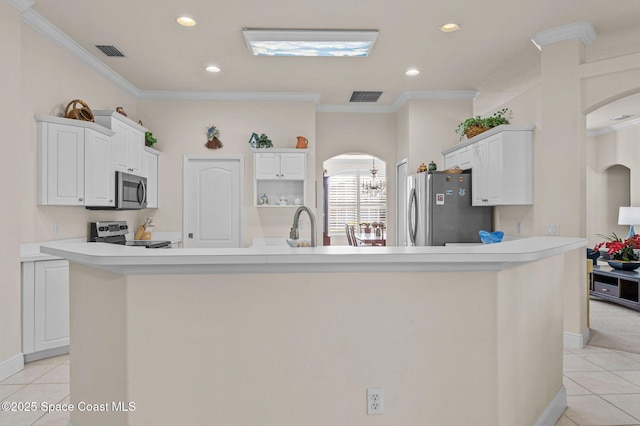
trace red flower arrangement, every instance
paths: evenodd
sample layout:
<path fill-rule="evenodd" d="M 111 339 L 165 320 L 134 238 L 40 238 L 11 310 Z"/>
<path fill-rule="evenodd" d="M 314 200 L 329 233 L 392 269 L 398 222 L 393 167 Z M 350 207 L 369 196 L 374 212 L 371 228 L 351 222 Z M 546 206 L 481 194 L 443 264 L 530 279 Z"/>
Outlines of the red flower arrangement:
<path fill-rule="evenodd" d="M 628 261 L 639 261 L 639 254 L 635 250 L 640 249 L 640 235 L 636 234 L 624 240 L 623 240 L 614 233 L 609 236 L 603 236 L 609 241 L 604 241 L 597 244 L 592 250 L 597 251 L 604 245 L 607 249 L 607 251 L 613 260 Z"/>

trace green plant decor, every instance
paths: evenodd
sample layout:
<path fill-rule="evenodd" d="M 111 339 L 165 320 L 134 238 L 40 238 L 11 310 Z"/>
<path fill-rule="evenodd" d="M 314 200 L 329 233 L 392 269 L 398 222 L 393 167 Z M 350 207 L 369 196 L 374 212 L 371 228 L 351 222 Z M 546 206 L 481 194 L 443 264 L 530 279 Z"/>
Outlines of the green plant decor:
<path fill-rule="evenodd" d="M 504 124 L 509 124 L 509 120 L 512 116 L 512 112 L 508 107 L 497 111 L 489 117 L 483 118 L 479 115 L 474 117 L 469 118 L 459 124 L 455 131 L 459 134 L 461 139 L 465 136 L 470 137 L 468 133 L 475 127 L 489 129 Z"/>
<path fill-rule="evenodd" d="M 145 131 L 145 145 L 151 147 L 153 147 L 157 142 L 157 138 L 153 136 L 152 132 L 147 131 L 146 133 Z"/>
<path fill-rule="evenodd" d="M 266 134 L 262 133 L 259 137 L 256 143 L 256 147 L 259 148 L 269 148 L 273 147 L 272 141 L 270 140 Z"/>

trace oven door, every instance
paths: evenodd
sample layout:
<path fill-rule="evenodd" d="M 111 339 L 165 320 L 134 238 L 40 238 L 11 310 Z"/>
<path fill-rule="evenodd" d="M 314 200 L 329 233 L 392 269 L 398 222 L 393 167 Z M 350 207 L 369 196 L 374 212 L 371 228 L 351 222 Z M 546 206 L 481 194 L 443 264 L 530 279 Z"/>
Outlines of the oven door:
<path fill-rule="evenodd" d="M 117 209 L 130 210 L 146 208 L 147 202 L 147 178 L 121 172 L 116 172 L 116 180 L 117 184 L 116 191 Z"/>

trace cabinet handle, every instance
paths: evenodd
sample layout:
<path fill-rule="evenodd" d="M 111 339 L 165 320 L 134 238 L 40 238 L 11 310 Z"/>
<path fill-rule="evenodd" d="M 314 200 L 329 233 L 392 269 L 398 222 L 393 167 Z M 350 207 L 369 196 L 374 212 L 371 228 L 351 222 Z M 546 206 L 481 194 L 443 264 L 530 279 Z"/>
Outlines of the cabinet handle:
<path fill-rule="evenodd" d="M 79 197 L 79 201 L 81 201 L 81 202 L 85 200 L 81 197 L 80 199 Z"/>
<path fill-rule="evenodd" d="M 609 290 L 605 288 L 601 288 L 603 289 L 600 289 L 600 291 L 604 292 L 608 292 Z"/>

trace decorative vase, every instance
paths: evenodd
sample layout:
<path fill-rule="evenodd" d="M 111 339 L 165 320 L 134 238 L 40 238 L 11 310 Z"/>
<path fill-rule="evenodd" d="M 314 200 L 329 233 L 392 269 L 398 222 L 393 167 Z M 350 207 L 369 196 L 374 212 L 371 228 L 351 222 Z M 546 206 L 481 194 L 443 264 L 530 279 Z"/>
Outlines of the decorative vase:
<path fill-rule="evenodd" d="M 611 260 L 607 260 L 608 265 L 614 269 L 630 271 L 637 269 L 640 265 L 640 261 L 631 261 Z"/>
<path fill-rule="evenodd" d="M 305 137 L 301 136 L 297 136 L 297 143 L 296 148 L 299 149 L 304 149 L 308 148 L 308 141 Z"/>

